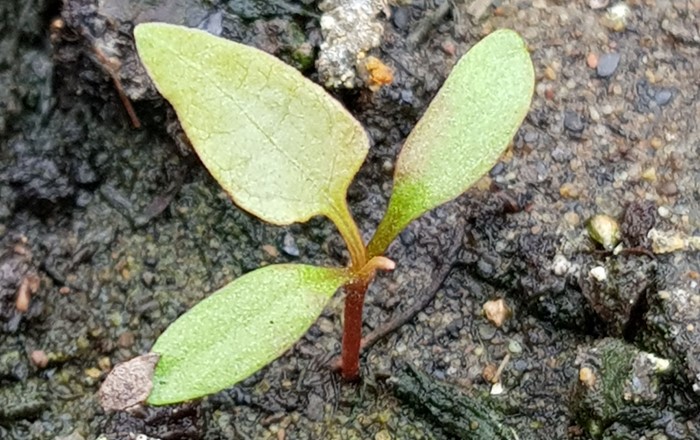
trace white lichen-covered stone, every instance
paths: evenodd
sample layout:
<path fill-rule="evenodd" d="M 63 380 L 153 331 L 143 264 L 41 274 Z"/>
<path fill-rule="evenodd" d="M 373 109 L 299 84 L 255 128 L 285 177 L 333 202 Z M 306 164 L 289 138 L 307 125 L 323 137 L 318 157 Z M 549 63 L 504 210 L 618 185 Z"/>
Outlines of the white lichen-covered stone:
<path fill-rule="evenodd" d="M 378 14 L 384 10 L 385 0 L 325 0 L 319 6 L 324 12 L 320 23 L 324 39 L 316 65 L 319 74 L 326 87 L 335 88 L 341 87 L 352 88 L 360 84 L 356 68 L 358 58 L 364 57 L 365 53 L 371 49 L 379 46 L 384 29 L 383 25 L 377 18 Z"/>

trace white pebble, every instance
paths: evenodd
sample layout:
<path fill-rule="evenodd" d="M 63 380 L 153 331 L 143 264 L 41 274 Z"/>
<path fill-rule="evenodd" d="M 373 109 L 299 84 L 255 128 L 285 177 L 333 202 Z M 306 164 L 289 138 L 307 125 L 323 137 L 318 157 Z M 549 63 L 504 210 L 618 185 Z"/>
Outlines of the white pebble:
<path fill-rule="evenodd" d="M 590 275 L 598 281 L 601 282 L 605 281 L 607 278 L 607 273 L 606 269 L 602 266 L 598 266 L 593 268 L 592 268 L 589 273 Z"/>
<path fill-rule="evenodd" d="M 563 276 L 568 272 L 571 267 L 571 262 L 562 255 L 557 253 L 554 258 L 552 266 L 552 270 L 555 275 L 559 276 Z"/>

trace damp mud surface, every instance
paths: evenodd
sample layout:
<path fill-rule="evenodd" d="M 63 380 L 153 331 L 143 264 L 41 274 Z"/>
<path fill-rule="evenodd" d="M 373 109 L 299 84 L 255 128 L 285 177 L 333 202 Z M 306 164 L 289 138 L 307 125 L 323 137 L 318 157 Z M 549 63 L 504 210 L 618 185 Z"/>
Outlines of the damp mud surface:
<path fill-rule="evenodd" d="M 333 2 L 253 1 L 231 2 L 180 0 L 156 8 L 150 1 L 0 1 L 0 439 L 23 439 L 200 439 L 700 439 L 700 97 L 700 3 L 694 0 L 562 1 L 548 0 L 371 2 L 373 32 L 383 27 L 379 46 L 366 49 L 393 70 L 393 81 L 373 91 L 354 80 L 351 87 L 331 91 L 366 127 L 373 146 L 349 193 L 350 206 L 367 240 L 380 220 L 390 192 L 394 160 L 401 145 L 461 54 L 493 29 L 512 27 L 527 40 L 538 76 L 532 108 L 509 149 L 495 167 L 466 194 L 415 221 L 388 249 L 398 269 L 380 276 L 367 294 L 364 332 L 370 332 L 430 294 L 435 296 L 407 323 L 365 351 L 360 383 L 343 383 L 327 366 L 340 351 L 342 292 L 337 293 L 315 325 L 289 352 L 242 383 L 196 403 L 105 414 L 97 401 L 98 386 L 114 365 L 147 352 L 169 323 L 220 286 L 262 265 L 285 262 L 345 265 L 349 256 L 332 223 L 321 217 L 287 227 L 267 225 L 234 206 L 194 156 L 166 103 L 158 97 L 138 64 L 131 39 L 134 23 L 157 20 L 199 27 L 274 54 L 321 83 L 315 64 L 323 44 L 322 13 L 333 9 Z M 610 251 L 592 241 L 585 222 L 596 214 L 607 214 L 619 231 L 619 245 Z M 484 303 L 502 298 L 510 312 L 499 328 L 482 314 Z"/>

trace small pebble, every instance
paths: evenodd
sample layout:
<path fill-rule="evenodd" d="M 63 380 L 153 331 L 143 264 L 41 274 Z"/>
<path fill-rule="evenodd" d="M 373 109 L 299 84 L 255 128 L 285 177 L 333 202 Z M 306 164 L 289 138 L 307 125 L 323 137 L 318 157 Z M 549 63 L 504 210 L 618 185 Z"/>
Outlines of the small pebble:
<path fill-rule="evenodd" d="M 450 56 L 454 56 L 456 52 L 456 46 L 453 40 L 446 40 L 441 44 L 441 48 L 444 53 Z"/>
<path fill-rule="evenodd" d="M 318 320 L 318 327 L 321 332 L 328 334 L 332 333 L 334 331 L 334 327 L 333 322 L 326 318 L 323 317 Z"/>
<path fill-rule="evenodd" d="M 592 239 L 600 244 L 607 250 L 611 250 L 619 243 L 620 239 L 619 223 L 609 215 L 599 214 L 592 217 L 587 224 L 587 229 L 589 234 Z"/>
<path fill-rule="evenodd" d="M 146 272 L 143 272 L 141 277 L 143 284 L 147 287 L 151 287 L 153 284 L 155 280 L 155 274 L 149 271 L 144 271 Z"/>
<path fill-rule="evenodd" d="M 286 233 L 283 239 L 283 243 L 282 250 L 288 255 L 292 257 L 297 257 L 301 254 L 297 246 L 294 237 L 290 233 Z"/>
<path fill-rule="evenodd" d="M 587 367 L 582 367 L 579 372 L 579 381 L 587 387 L 590 388 L 594 386 L 596 382 L 596 378 L 595 374 L 591 368 Z"/>
<path fill-rule="evenodd" d="M 570 270 L 571 266 L 571 262 L 564 256 L 558 253 L 554 258 L 552 266 L 552 270 L 554 274 L 558 276 L 562 276 L 566 274 Z"/>
<path fill-rule="evenodd" d="M 496 328 L 490 325 L 484 324 L 478 326 L 478 333 L 481 340 L 488 341 L 492 339 L 495 335 L 496 331 Z"/>
<path fill-rule="evenodd" d="M 661 207 L 658 207 L 657 211 L 660 217 L 664 218 L 668 218 L 670 217 L 672 213 L 671 213 L 670 209 L 664 206 L 659 206 Z"/>
<path fill-rule="evenodd" d="M 383 429 L 375 434 L 374 439 L 377 440 L 391 440 L 392 438 L 391 434 L 387 430 Z"/>
<path fill-rule="evenodd" d="M 548 86 L 545 90 L 544 94 L 546 100 L 551 101 L 554 99 L 555 95 L 554 89 L 553 88 Z"/>
<path fill-rule="evenodd" d="M 601 9 L 607 7 L 609 3 L 609 0 L 588 0 L 588 4 L 591 9 Z"/>
<path fill-rule="evenodd" d="M 656 229 L 652 229 L 647 233 L 652 242 L 652 251 L 656 254 L 665 254 L 685 249 L 685 241 L 679 233 L 672 231 L 660 231 Z"/>
<path fill-rule="evenodd" d="M 611 76 L 617 70 L 621 57 L 619 53 L 606 53 L 599 58 L 596 70 L 597 74 L 600 78 L 607 78 Z"/>
<path fill-rule="evenodd" d="M 501 395 L 505 391 L 501 382 L 498 382 L 492 386 L 490 393 L 492 395 Z"/>
<path fill-rule="evenodd" d="M 101 369 L 96 368 L 92 367 L 94 368 L 89 368 L 85 370 L 85 375 L 93 379 L 98 379 L 101 377 L 102 373 Z"/>
<path fill-rule="evenodd" d="M 631 15 L 631 9 L 625 2 L 619 2 L 611 7 L 603 18 L 602 22 L 605 27 L 616 32 L 621 32 L 625 30 L 629 19 Z"/>
<path fill-rule="evenodd" d="M 511 312 L 506 303 L 504 299 L 500 298 L 500 299 L 488 301 L 483 305 L 483 311 L 486 318 L 493 324 L 497 327 L 501 327 L 507 318 L 510 316 Z"/>
<path fill-rule="evenodd" d="M 117 345 L 121 348 L 128 349 L 132 347 L 135 341 L 135 337 L 133 333 L 129 331 L 126 331 L 119 336 L 117 341 Z"/>
<path fill-rule="evenodd" d="M 595 279 L 600 282 L 604 282 L 607 278 L 607 273 L 606 269 L 602 266 L 596 266 L 589 271 L 589 274 Z"/>
<path fill-rule="evenodd" d="M 659 194 L 666 196 L 674 196 L 678 194 L 678 189 L 677 185 L 673 182 L 666 182 L 659 186 L 658 190 Z"/>
<path fill-rule="evenodd" d="M 496 373 L 498 369 L 498 366 L 492 363 L 486 364 L 482 371 L 482 377 L 485 381 L 489 383 L 493 383 L 494 378 L 496 377 Z"/>
<path fill-rule="evenodd" d="M 654 183 L 657 179 L 656 170 L 654 167 L 651 167 L 647 169 L 642 173 L 642 178 L 646 181 L 650 183 Z"/>
<path fill-rule="evenodd" d="M 660 106 L 663 106 L 668 104 L 671 100 L 673 96 L 673 94 L 671 90 L 667 89 L 661 89 L 656 92 L 656 93 L 654 97 L 655 102 Z"/>
<path fill-rule="evenodd" d="M 108 372 L 112 367 L 111 361 L 109 357 L 108 356 L 104 356 L 98 359 L 98 365 L 99 369 L 105 372 Z"/>
<path fill-rule="evenodd" d="M 49 359 L 46 353 L 42 350 L 35 350 L 30 353 L 30 360 L 37 368 L 42 369 L 46 367 L 49 363 Z"/>
<path fill-rule="evenodd" d="M 409 12 L 408 8 L 402 7 L 395 10 L 392 15 L 392 20 L 395 27 L 400 30 L 404 30 L 407 29 L 409 21 Z"/>
<path fill-rule="evenodd" d="M 598 63 L 598 56 L 594 52 L 590 52 L 586 58 L 586 62 L 589 68 L 594 69 L 597 67 Z"/>
<path fill-rule="evenodd" d="M 269 256 L 273 258 L 277 258 L 279 256 L 279 252 L 276 247 L 276 246 L 270 244 L 266 244 L 262 246 L 263 251 Z"/>
<path fill-rule="evenodd" d="M 571 183 L 565 183 L 560 186 L 559 191 L 561 196 L 565 198 L 571 199 L 575 199 L 578 198 L 579 194 L 578 189 Z"/>
<path fill-rule="evenodd" d="M 22 313 L 28 311 L 30 305 L 31 295 L 36 293 L 40 286 L 40 280 L 38 276 L 34 274 L 29 274 L 23 278 L 18 289 L 16 299 L 15 306 L 17 310 Z"/>
<path fill-rule="evenodd" d="M 573 133 L 581 133 L 584 129 L 585 125 L 583 120 L 579 114 L 575 112 L 571 111 L 566 111 L 564 117 L 564 127 L 569 131 Z"/>
<path fill-rule="evenodd" d="M 653 146 L 651 147 L 657 150 L 663 147 L 663 141 L 661 138 L 657 137 L 653 137 L 650 141 L 650 145 Z"/>
<path fill-rule="evenodd" d="M 574 227 L 579 225 L 581 221 L 580 216 L 575 212 L 573 211 L 569 211 L 564 214 L 564 219 L 570 226 L 574 226 Z"/>
<path fill-rule="evenodd" d="M 521 344 L 517 341 L 513 340 L 511 340 L 508 345 L 508 351 L 511 353 L 515 354 L 519 354 L 522 352 L 522 348 Z"/>
<path fill-rule="evenodd" d="M 551 66 L 547 66 L 545 69 L 544 74 L 545 78 L 549 80 L 555 80 L 557 76 L 555 71 Z"/>

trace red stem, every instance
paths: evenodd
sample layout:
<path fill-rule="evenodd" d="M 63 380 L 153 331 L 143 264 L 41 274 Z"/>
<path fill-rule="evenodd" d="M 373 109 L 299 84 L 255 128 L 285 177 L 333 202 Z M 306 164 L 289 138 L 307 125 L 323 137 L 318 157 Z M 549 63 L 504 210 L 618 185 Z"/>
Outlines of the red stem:
<path fill-rule="evenodd" d="M 359 360 L 362 332 L 362 317 L 364 298 L 369 284 L 369 280 L 358 280 L 345 286 L 346 295 L 344 311 L 344 326 L 342 342 L 341 363 L 341 375 L 344 380 L 353 381 L 359 379 Z"/>

